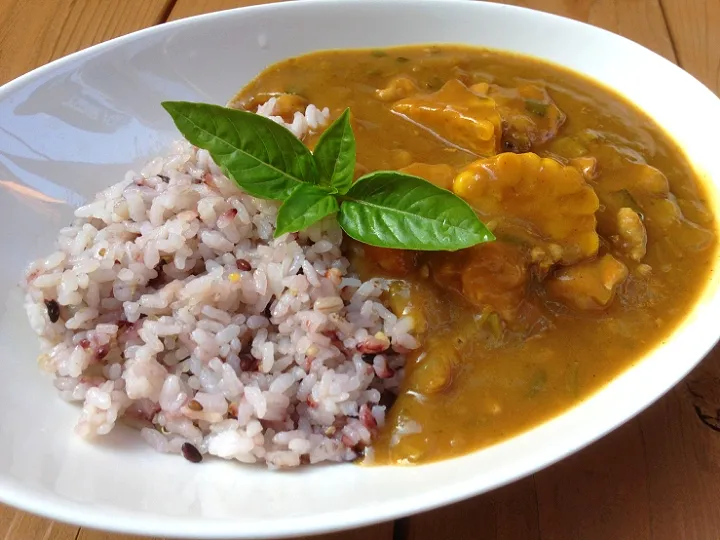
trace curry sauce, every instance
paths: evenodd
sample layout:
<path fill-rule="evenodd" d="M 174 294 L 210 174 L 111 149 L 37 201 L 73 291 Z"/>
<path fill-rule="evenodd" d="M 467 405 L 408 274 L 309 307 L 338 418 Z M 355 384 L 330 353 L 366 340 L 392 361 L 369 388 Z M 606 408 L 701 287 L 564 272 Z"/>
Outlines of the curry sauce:
<path fill-rule="evenodd" d="M 557 415 L 592 394 L 667 337 L 689 311 L 706 282 L 716 250 L 716 228 L 703 187 L 676 145 L 651 119 L 617 94 L 575 73 L 535 59 L 500 52 L 457 46 L 415 46 L 382 50 L 330 51 L 294 58 L 270 67 L 236 96 L 231 105 L 251 110 L 274 95 L 289 114 L 309 103 L 329 108 L 333 117 L 350 107 L 357 144 L 357 176 L 375 170 L 400 170 L 420 176 L 463 197 L 493 231 L 498 240 L 454 253 L 417 253 L 379 249 L 348 241 L 347 252 L 363 280 L 377 275 L 388 279 L 387 304 L 397 315 L 412 315 L 421 349 L 409 354 L 402 388 L 372 449 L 372 463 L 419 463 L 460 455 L 505 439 Z M 312 148 L 318 138 L 316 134 L 303 141 Z"/>

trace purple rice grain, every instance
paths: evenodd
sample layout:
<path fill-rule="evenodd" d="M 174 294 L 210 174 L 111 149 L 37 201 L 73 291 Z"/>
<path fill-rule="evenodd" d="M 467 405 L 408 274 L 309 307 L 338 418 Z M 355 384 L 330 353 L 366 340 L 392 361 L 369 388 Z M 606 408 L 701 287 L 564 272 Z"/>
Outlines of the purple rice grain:
<path fill-rule="evenodd" d="M 102 360 L 103 359 L 108 355 L 110 351 L 110 346 L 107 344 L 106 344 L 99 346 L 95 353 L 95 355 L 98 360 Z"/>
<path fill-rule="evenodd" d="M 47 310 L 48 316 L 51 323 L 54 323 L 58 321 L 60 316 L 60 307 L 57 301 L 53 299 L 49 300 L 46 300 L 45 303 Z"/>
<path fill-rule="evenodd" d="M 237 259 L 236 261 L 236 265 L 239 270 L 244 271 L 249 271 L 253 270 L 251 265 L 247 260 L 243 259 Z"/>
<path fill-rule="evenodd" d="M 240 362 L 240 369 L 243 371 L 257 371 L 259 362 L 252 354 L 248 353 L 244 353 L 239 356 Z"/>
<path fill-rule="evenodd" d="M 202 462 L 203 458 L 200 452 L 195 446 L 190 443 L 184 443 L 181 448 L 182 454 L 185 459 L 193 463 L 198 463 Z"/>
<path fill-rule="evenodd" d="M 272 304 L 275 300 L 276 299 L 275 295 L 273 295 L 268 302 L 267 306 L 266 306 L 264 311 L 263 314 L 268 320 L 270 320 L 272 316 Z"/>

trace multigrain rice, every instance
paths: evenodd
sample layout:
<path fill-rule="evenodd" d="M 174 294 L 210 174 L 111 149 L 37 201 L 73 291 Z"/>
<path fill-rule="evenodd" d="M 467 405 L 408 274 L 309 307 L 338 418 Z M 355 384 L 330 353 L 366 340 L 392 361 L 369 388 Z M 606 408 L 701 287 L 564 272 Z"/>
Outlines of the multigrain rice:
<path fill-rule="evenodd" d="M 273 468 L 355 459 L 385 420 L 385 407 L 379 404 L 382 394 L 396 388 L 402 376 L 404 357 L 393 351 L 417 348 L 411 318 L 398 318 L 381 304 L 380 297 L 387 285 L 380 279 L 363 282 L 354 275 L 340 249 L 342 233 L 335 221 L 329 218 L 301 233 L 272 238 L 278 203 L 251 198 L 221 173 L 207 152 L 182 141 L 175 143 L 167 156 L 154 159 L 138 174 L 132 172 L 75 212 L 75 222 L 60 231 L 56 252 L 31 264 L 26 276 L 26 308 L 32 327 L 41 340 L 40 366 L 55 376 L 55 385 L 63 399 L 83 403 L 76 431 L 87 438 L 109 433 L 121 418 L 140 425 L 143 438 L 158 451 L 181 454 L 194 462 L 209 454 L 246 463 L 264 463 Z M 289 123 L 274 115 L 272 99 L 257 111 L 288 127 L 298 138 L 327 124 L 329 112 L 310 105 Z"/>

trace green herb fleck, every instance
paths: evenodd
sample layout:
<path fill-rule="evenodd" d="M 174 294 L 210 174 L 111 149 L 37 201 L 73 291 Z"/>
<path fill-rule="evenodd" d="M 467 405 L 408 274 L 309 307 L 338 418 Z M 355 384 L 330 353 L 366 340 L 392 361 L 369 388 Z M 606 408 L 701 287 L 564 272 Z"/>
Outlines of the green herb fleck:
<path fill-rule="evenodd" d="M 528 397 L 534 397 L 541 392 L 545 390 L 547 383 L 547 373 L 542 369 L 538 369 L 533 376 L 530 381 L 529 388 L 527 393 Z"/>
<path fill-rule="evenodd" d="M 543 117 L 546 115 L 548 108 L 548 104 L 534 100 L 525 100 L 525 109 L 529 112 L 538 116 Z"/>
<path fill-rule="evenodd" d="M 410 59 L 409 58 L 400 56 L 401 57 L 397 57 L 396 60 L 399 63 L 406 63 L 410 61 Z"/>
<path fill-rule="evenodd" d="M 579 363 L 575 360 L 566 371 L 566 386 L 568 391 L 572 396 L 577 397 L 579 396 Z"/>
<path fill-rule="evenodd" d="M 371 52 L 371 54 L 373 57 L 380 58 L 388 56 L 386 52 L 382 50 L 375 50 Z"/>

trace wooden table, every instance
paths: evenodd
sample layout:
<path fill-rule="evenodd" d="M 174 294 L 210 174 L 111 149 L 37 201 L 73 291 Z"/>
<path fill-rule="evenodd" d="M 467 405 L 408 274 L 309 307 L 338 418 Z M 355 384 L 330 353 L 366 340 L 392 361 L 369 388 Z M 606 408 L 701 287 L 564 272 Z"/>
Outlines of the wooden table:
<path fill-rule="evenodd" d="M 720 540 L 720 346 L 681 384 L 643 414 L 585 450 L 544 471 L 506 487 L 444 509 L 361 530 L 319 537 L 325 540 Z M 192 15 L 260 2 L 237 0 L 0 0 L 0 84 L 51 60 L 108 39 L 149 26 Z M 716 92 L 720 91 L 720 0 L 512 0 L 505 2 L 557 13 L 600 26 L 639 42 L 680 65 Z M 0 540 L 118 540 L 126 537 L 83 529 L 42 519 L 0 505 Z M 682 115 L 682 96 L 678 96 L 677 111 Z"/>

